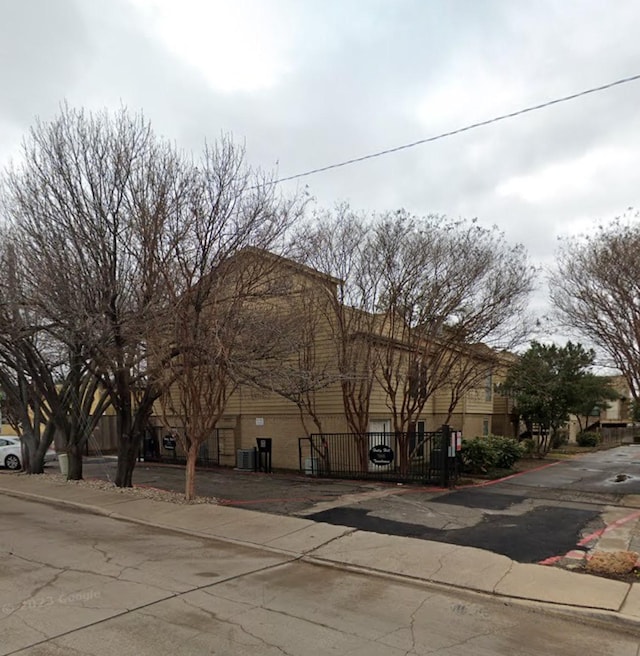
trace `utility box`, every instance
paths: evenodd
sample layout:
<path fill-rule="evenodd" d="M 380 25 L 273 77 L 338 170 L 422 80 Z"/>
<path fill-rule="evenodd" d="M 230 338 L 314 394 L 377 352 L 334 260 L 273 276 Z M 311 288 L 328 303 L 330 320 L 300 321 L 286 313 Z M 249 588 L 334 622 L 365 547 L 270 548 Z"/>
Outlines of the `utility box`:
<path fill-rule="evenodd" d="M 249 449 L 238 449 L 237 452 L 236 468 L 239 470 L 248 471 L 256 471 L 256 448 L 251 448 Z"/>
<path fill-rule="evenodd" d="M 272 438 L 260 437 L 256 439 L 257 449 L 257 457 L 256 464 L 257 470 L 262 472 L 271 473 L 272 469 L 271 461 L 272 455 Z"/>

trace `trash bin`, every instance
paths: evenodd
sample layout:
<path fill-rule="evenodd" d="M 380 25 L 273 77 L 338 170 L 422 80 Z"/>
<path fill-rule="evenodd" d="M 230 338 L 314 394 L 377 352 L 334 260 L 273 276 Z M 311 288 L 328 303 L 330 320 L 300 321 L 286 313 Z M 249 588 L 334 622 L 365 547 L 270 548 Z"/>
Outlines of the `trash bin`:
<path fill-rule="evenodd" d="M 63 476 L 68 476 L 69 470 L 69 457 L 67 453 L 58 453 L 58 460 L 60 471 Z"/>
<path fill-rule="evenodd" d="M 319 472 L 318 468 L 319 464 L 318 458 L 308 457 L 305 460 L 305 474 L 308 475 L 317 476 Z"/>

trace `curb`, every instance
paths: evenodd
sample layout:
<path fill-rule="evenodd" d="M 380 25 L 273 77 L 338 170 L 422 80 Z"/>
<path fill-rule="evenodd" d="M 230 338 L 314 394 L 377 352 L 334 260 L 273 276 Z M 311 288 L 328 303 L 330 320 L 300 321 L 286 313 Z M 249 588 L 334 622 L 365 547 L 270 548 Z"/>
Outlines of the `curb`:
<path fill-rule="evenodd" d="M 590 622 L 597 622 L 605 627 L 610 627 L 611 623 L 617 624 L 623 630 L 637 637 L 640 620 L 632 616 L 626 615 L 620 612 L 594 607 L 587 607 L 507 595 L 451 584 L 405 575 L 396 574 L 373 568 L 346 564 L 317 557 L 310 555 L 300 557 L 300 561 L 315 565 L 358 574 L 363 574 L 391 581 L 408 584 L 428 586 L 444 592 L 451 591 L 459 591 L 469 595 L 501 601 L 505 605 L 515 605 L 525 608 L 533 609 L 547 614 L 561 615 L 567 618 L 577 620 L 583 623 Z"/>

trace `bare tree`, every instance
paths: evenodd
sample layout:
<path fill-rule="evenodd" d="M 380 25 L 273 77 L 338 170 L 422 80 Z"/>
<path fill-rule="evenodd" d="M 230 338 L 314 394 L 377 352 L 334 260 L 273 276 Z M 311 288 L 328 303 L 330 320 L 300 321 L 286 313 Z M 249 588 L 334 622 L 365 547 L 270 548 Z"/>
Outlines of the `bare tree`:
<path fill-rule="evenodd" d="M 37 316 L 26 303 L 25 289 L 18 256 L 9 234 L 5 233 L 0 246 L 0 382 L 9 416 L 15 428 L 22 436 L 22 467 L 28 473 L 42 473 L 44 465 L 44 456 L 53 439 L 54 425 L 53 418 L 59 406 L 60 397 L 56 384 L 61 364 L 59 351 L 47 336 Z"/>
<path fill-rule="evenodd" d="M 215 145 L 207 147 L 197 169 L 189 198 L 189 212 L 182 222 L 170 226 L 166 261 L 171 260 L 171 266 L 162 266 L 171 313 L 165 339 L 173 343 L 177 355 L 164 363 L 165 384 L 172 390 L 161 397 L 164 424 L 177 433 L 187 456 L 185 491 L 188 500 L 195 495 L 195 466 L 200 445 L 212 434 L 224 412 L 230 394 L 243 382 L 253 383 L 268 364 L 274 368 L 281 359 L 282 317 L 275 318 L 270 299 L 278 295 L 271 287 L 278 282 L 279 260 L 264 249 L 279 248 L 291 223 L 298 219 L 304 207 L 304 197 L 286 198 L 280 195 L 270 177 L 247 166 L 243 149 L 224 136 Z"/>
<path fill-rule="evenodd" d="M 463 362 L 473 355 L 471 345 L 481 343 L 491 346 L 510 347 L 524 336 L 523 318 L 525 303 L 532 286 L 533 270 L 528 264 L 522 247 L 511 247 L 496 230 L 482 228 L 476 222 L 450 221 L 436 215 L 420 220 L 402 211 L 380 217 L 369 247 L 368 263 L 379 280 L 377 300 L 382 319 L 377 325 L 377 379 L 385 391 L 399 445 L 401 469 L 408 466 L 408 429 L 419 418 L 428 400 L 445 385 L 463 392 L 473 377 L 474 367 L 468 368 Z"/>
<path fill-rule="evenodd" d="M 375 325 L 378 320 L 375 313 L 376 279 L 372 275 L 367 261 L 366 246 L 370 236 L 371 227 L 365 216 L 352 210 L 348 204 L 340 203 L 331 211 L 319 211 L 314 215 L 311 223 L 301 228 L 295 238 L 297 259 L 329 277 L 317 288 L 324 291 L 314 310 L 314 315 L 331 340 L 330 358 L 335 361 L 335 380 L 340 384 L 345 420 L 357 443 L 362 467 L 366 469 L 368 458 L 369 411 L 372 391 L 375 379 L 374 346 Z M 328 454 L 318 454 L 323 460 L 325 467 L 329 467 Z"/>
<path fill-rule="evenodd" d="M 180 201 L 190 178 L 173 148 L 155 137 L 147 120 L 123 110 L 113 115 L 106 113 L 91 114 L 63 107 L 59 116 L 49 123 L 37 122 L 24 142 L 21 163 L 7 170 L 3 179 L 5 210 L 23 254 L 36 308 L 49 323 L 51 333 L 71 349 L 71 370 L 85 366 L 99 379 L 117 413 L 119 433 L 117 486 L 130 486 L 140 439 L 154 402 L 160 393 L 147 366 L 146 342 L 151 329 L 164 321 L 170 309 L 160 285 L 165 278 L 159 275 L 157 251 L 165 236 L 165 224 L 181 211 Z"/>
<path fill-rule="evenodd" d="M 24 469 L 30 473 L 42 473 L 44 456 L 54 437 L 58 436 L 58 446 L 66 449 L 70 456 L 69 478 L 82 478 L 81 451 L 107 405 L 106 395 L 98 389 L 98 379 L 87 370 L 86 362 L 71 348 L 52 333 L 52 325 L 40 314 L 28 284 L 29 279 L 21 253 L 16 247 L 12 234 L 5 232 L 0 249 L 0 380 L 11 408 L 17 428 L 22 434 Z"/>
<path fill-rule="evenodd" d="M 363 467 L 367 467 L 370 398 L 376 382 L 384 390 L 393 419 L 393 428 L 400 442 L 401 466 L 407 466 L 408 432 L 436 391 L 447 387 L 451 393 L 450 416 L 462 396 L 492 369 L 486 355 L 491 346 L 510 347 L 525 336 L 523 312 L 534 274 L 521 247 L 510 247 L 496 230 L 486 230 L 473 222 L 449 221 L 441 217 L 415 218 L 402 211 L 368 219 L 339 204 L 334 211 L 315 216 L 315 223 L 299 238 L 303 261 L 337 278 L 328 306 L 341 378 L 345 415 L 348 425 L 361 444 L 359 451 Z"/>
<path fill-rule="evenodd" d="M 449 424 L 456 409 L 464 396 L 474 389 L 478 389 L 479 385 L 483 385 L 485 394 L 489 385 L 488 393 L 492 396 L 493 392 L 492 383 L 494 373 L 501 365 L 501 354 L 494 349 L 490 348 L 483 344 L 470 344 L 457 347 L 463 351 L 457 359 L 455 370 L 451 372 L 449 382 L 444 385 L 444 389 L 448 394 L 447 416 L 443 419 L 445 424 Z"/>
<path fill-rule="evenodd" d="M 420 220 L 400 212 L 383 218 L 376 228 L 376 234 L 371 246 L 369 261 L 380 276 L 379 308 L 385 319 L 380 324 L 380 338 L 386 345 L 380 352 L 380 380 L 388 392 L 396 430 L 400 431 L 421 412 L 427 399 L 455 374 L 454 364 L 470 356 L 470 345 L 482 343 L 488 346 L 510 346 L 514 339 L 520 339 L 525 303 L 531 289 L 533 272 L 521 247 L 508 245 L 496 230 L 482 228 L 474 222 L 450 222 L 439 216 Z M 405 348 L 394 349 L 393 344 L 402 344 Z"/>
<path fill-rule="evenodd" d="M 590 235 L 568 239 L 560 248 L 557 258 L 557 266 L 550 279 L 551 298 L 562 324 L 583 337 L 597 348 L 600 354 L 605 356 L 605 364 L 621 370 L 635 401 L 640 400 L 640 280 L 637 275 L 640 268 L 640 226 L 637 212 L 631 217 L 623 217 L 606 226 L 601 226 Z"/>

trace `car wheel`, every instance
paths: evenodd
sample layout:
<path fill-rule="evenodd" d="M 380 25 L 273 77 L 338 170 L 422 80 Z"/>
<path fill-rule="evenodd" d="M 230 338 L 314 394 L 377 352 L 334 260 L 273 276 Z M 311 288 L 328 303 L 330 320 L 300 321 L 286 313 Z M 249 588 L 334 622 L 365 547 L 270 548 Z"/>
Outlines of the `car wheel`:
<path fill-rule="evenodd" d="M 5 465 L 7 469 L 13 470 L 17 470 L 21 467 L 19 458 L 15 455 L 11 454 L 5 458 Z"/>

